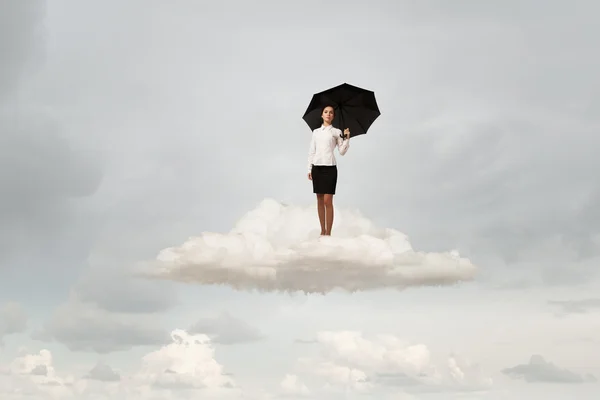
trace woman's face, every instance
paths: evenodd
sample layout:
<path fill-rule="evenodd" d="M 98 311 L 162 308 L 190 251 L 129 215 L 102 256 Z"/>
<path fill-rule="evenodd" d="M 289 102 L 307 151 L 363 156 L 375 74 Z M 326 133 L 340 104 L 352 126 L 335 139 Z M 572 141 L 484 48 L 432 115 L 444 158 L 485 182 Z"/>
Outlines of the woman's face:
<path fill-rule="evenodd" d="M 328 106 L 323 110 L 322 117 L 324 121 L 330 124 L 333 120 L 334 116 L 334 111 L 333 107 Z"/>

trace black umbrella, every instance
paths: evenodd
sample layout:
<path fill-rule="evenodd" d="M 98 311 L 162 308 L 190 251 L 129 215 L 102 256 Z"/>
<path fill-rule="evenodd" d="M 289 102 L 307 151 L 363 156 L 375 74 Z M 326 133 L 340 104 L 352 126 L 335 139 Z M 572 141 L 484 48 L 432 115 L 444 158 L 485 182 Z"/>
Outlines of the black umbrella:
<path fill-rule="evenodd" d="M 319 128 L 322 124 L 321 114 L 324 107 L 331 106 L 335 109 L 335 115 L 332 125 L 343 132 L 346 128 L 350 128 L 350 137 L 365 134 L 374 121 L 381 115 L 373 91 L 368 90 L 351 85 L 347 83 L 343 84 L 313 95 L 312 99 L 303 117 L 305 121 L 312 130 Z"/>

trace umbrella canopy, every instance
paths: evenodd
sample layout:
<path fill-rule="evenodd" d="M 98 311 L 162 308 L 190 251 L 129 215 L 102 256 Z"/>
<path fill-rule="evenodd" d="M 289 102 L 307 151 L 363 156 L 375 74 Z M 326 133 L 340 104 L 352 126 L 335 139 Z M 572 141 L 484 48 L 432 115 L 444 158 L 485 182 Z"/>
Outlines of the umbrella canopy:
<path fill-rule="evenodd" d="M 312 99 L 303 117 L 304 120 L 312 130 L 319 128 L 322 124 L 321 114 L 324 107 L 331 106 L 335 109 L 335 115 L 332 125 L 343 132 L 346 128 L 350 128 L 350 137 L 365 134 L 372 124 L 381 114 L 375 98 L 374 92 L 346 83 L 342 84 L 313 95 Z"/>

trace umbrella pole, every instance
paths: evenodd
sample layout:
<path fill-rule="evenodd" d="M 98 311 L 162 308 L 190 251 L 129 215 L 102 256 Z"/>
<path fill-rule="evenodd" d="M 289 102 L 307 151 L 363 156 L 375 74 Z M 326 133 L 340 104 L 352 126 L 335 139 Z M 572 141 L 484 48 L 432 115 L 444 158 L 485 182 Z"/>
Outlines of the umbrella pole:
<path fill-rule="evenodd" d="M 344 129 L 343 116 L 343 111 L 341 107 L 339 107 L 340 119 L 340 130 L 342 131 L 340 134 L 340 138 L 344 139 L 344 132 L 343 134 Z"/>

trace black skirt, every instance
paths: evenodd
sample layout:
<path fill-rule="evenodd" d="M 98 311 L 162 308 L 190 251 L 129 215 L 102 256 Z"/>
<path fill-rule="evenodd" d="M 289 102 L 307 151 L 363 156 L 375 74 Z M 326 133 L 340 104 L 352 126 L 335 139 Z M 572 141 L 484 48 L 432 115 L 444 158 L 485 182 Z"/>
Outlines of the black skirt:
<path fill-rule="evenodd" d="M 313 193 L 320 194 L 335 194 L 337 182 L 337 165 L 313 165 L 311 170 L 313 189 Z"/>

